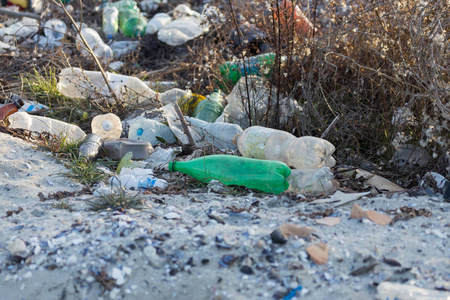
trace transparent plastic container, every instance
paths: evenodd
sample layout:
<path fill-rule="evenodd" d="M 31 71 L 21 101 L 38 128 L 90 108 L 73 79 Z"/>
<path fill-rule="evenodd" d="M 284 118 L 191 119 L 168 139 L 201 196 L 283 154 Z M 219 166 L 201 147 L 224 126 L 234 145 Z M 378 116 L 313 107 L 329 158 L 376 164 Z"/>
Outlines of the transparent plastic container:
<path fill-rule="evenodd" d="M 160 94 L 159 97 L 160 102 L 164 105 L 177 102 L 181 99 L 187 99 L 192 97 L 193 95 L 191 91 L 189 90 L 183 90 L 178 88 L 174 88 Z"/>
<path fill-rule="evenodd" d="M 145 141 L 128 139 L 107 139 L 109 140 L 104 140 L 102 148 L 103 148 L 103 154 L 108 157 L 112 159 L 122 159 L 127 153 L 131 152 L 132 154 L 131 159 L 140 160 L 147 159 L 154 150 L 150 142 Z"/>
<path fill-rule="evenodd" d="M 102 39 L 96 30 L 83 26 L 82 25 L 81 33 L 86 41 L 89 45 L 97 57 L 108 59 L 113 59 L 113 51 L 108 45 L 104 43 Z M 90 56 L 89 52 L 85 48 L 84 43 L 78 33 L 77 36 L 76 41 L 78 48 L 79 46 L 82 56 Z"/>
<path fill-rule="evenodd" d="M 201 101 L 196 107 L 193 113 L 193 117 L 208 122 L 215 122 L 220 115 L 222 114 L 223 110 L 223 105 L 219 102 L 223 97 L 218 92 L 214 92 L 206 99 Z"/>
<path fill-rule="evenodd" d="M 114 114 L 109 113 L 107 114 L 99 115 L 94 117 L 91 123 L 92 133 L 98 135 L 104 139 L 116 139 L 120 138 L 122 131 L 122 124 L 120 118 Z"/>
<path fill-rule="evenodd" d="M 164 13 L 158 13 L 153 16 L 153 17 L 147 24 L 146 30 L 146 34 L 154 34 L 158 32 L 161 28 L 168 24 L 172 21 L 172 19 L 168 14 Z"/>
<path fill-rule="evenodd" d="M 45 35 L 48 39 L 49 43 L 51 43 L 55 41 L 59 41 L 63 38 L 67 31 L 67 27 L 65 23 L 61 20 L 57 19 L 52 19 L 47 21 L 44 25 L 44 33 Z"/>
<path fill-rule="evenodd" d="M 156 187 L 164 189 L 167 188 L 168 184 L 167 181 L 149 175 L 147 176 L 136 176 L 129 174 L 124 175 L 120 175 L 119 177 L 113 177 L 110 181 L 111 185 L 120 186 L 130 190 L 147 189 Z"/>
<path fill-rule="evenodd" d="M 123 1 L 119 1 L 111 3 L 108 5 L 115 7 L 119 10 L 119 12 L 129 9 L 132 9 L 137 7 L 137 2 L 133 0 L 121 0 Z"/>
<path fill-rule="evenodd" d="M 270 160 L 277 160 L 283 162 L 296 169 L 315 169 L 323 167 L 333 167 L 336 163 L 332 155 L 336 148 L 326 140 L 314 137 L 308 136 L 298 138 L 291 134 L 283 131 L 257 126 L 253 126 L 244 130 L 242 134 L 237 139 L 237 145 L 241 154 L 246 157 Z"/>
<path fill-rule="evenodd" d="M 154 146 L 155 145 L 164 142 L 170 144 L 176 142 L 175 136 L 169 126 L 163 124 L 157 121 L 149 119 L 141 118 L 130 121 L 130 126 L 128 136 L 129 139 L 148 141 Z"/>
<path fill-rule="evenodd" d="M 87 158 L 92 159 L 94 158 L 99 154 L 102 143 L 102 138 L 99 136 L 95 134 L 91 133 L 86 138 L 84 142 L 80 145 L 79 150 L 79 155 Z"/>
<path fill-rule="evenodd" d="M 334 177 L 333 174 L 328 167 L 317 169 L 295 169 L 291 170 L 291 175 L 286 179 L 289 183 L 289 190 L 296 193 L 309 194 L 315 194 L 324 193 L 328 192 L 333 189 L 333 185 L 332 181 Z"/>
<path fill-rule="evenodd" d="M 102 74 L 98 71 L 86 71 L 79 68 L 65 68 L 60 72 L 59 77 L 60 80 L 57 85 L 58 89 L 63 95 L 74 98 L 83 98 L 104 96 L 111 104 L 115 101 L 103 78 Z M 149 101 L 153 101 L 157 99 L 157 94 L 138 78 L 134 77 L 106 72 L 106 76 L 117 97 L 126 103 L 139 104 Z"/>
<path fill-rule="evenodd" d="M 186 120 L 193 130 L 197 133 L 207 141 L 222 150 L 237 150 L 237 146 L 233 142 L 234 138 L 239 135 L 243 132 L 242 128 L 238 125 L 234 124 L 217 122 L 218 123 L 210 123 L 199 119 L 186 117 Z"/>
<path fill-rule="evenodd" d="M 108 39 L 113 39 L 117 33 L 118 32 L 119 24 L 119 11 L 116 7 L 108 5 L 103 9 L 102 27 L 103 31 Z"/>
<path fill-rule="evenodd" d="M 32 116 L 25 112 L 17 112 L 9 116 L 10 128 L 19 128 L 37 132 L 39 133 L 46 132 L 59 137 L 62 139 L 66 139 L 69 142 L 76 142 L 80 141 L 85 138 L 86 134 L 78 126 L 53 119 L 45 117 L 37 116 Z"/>

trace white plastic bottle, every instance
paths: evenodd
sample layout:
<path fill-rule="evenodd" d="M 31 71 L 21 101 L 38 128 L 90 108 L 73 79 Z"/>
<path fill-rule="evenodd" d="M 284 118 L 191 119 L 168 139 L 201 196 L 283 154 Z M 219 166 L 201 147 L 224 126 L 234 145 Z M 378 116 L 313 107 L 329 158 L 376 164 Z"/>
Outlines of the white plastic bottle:
<path fill-rule="evenodd" d="M 214 144 L 217 147 L 222 150 L 237 150 L 237 146 L 233 142 L 234 138 L 238 135 L 242 134 L 243 130 L 240 126 L 235 124 L 218 122 L 214 123 L 210 123 L 199 119 L 194 118 L 186 117 L 186 121 L 190 124 L 191 128 L 203 138 L 210 143 Z"/>
<path fill-rule="evenodd" d="M 158 95 L 161 103 L 165 105 L 176 102 L 180 99 L 183 98 L 188 98 L 192 97 L 192 92 L 189 90 L 183 90 L 178 88 L 174 88 Z"/>
<path fill-rule="evenodd" d="M 166 143 L 170 144 L 176 142 L 175 136 L 172 131 L 169 127 L 157 121 L 149 119 L 141 118 L 137 118 L 137 119 L 130 121 L 130 126 L 128 136 L 129 139 L 141 140 L 150 142 L 153 146 L 162 142 L 157 138 L 163 139 Z"/>
<path fill-rule="evenodd" d="M 50 118 L 38 116 L 32 116 L 25 112 L 17 112 L 9 116 L 10 127 L 13 128 L 28 129 L 26 130 L 34 131 L 40 133 L 44 132 L 44 131 L 57 136 L 63 139 L 67 139 L 68 142 L 76 142 L 84 139 L 86 135 L 78 126 Z"/>
<path fill-rule="evenodd" d="M 104 139 L 116 139 L 120 138 L 122 131 L 122 124 L 120 119 L 117 115 L 110 113 L 107 114 L 99 115 L 93 118 L 91 125 L 92 133 L 97 135 Z"/>
<path fill-rule="evenodd" d="M 118 32 L 119 24 L 119 11 L 116 7 L 108 5 L 103 9 L 102 27 L 103 31 L 108 39 L 113 39 L 117 33 Z"/>
<path fill-rule="evenodd" d="M 79 68 L 64 68 L 59 75 L 59 81 L 57 85 L 58 89 L 63 95 L 74 98 L 85 98 L 95 96 L 95 97 L 104 96 L 111 104 L 115 101 L 113 96 L 107 86 L 102 75 L 99 71 L 86 71 Z M 142 81 L 138 78 L 134 77 L 106 72 L 106 76 L 117 97 L 126 103 L 140 104 L 144 102 L 156 100 L 158 94 L 151 89 Z"/>
<path fill-rule="evenodd" d="M 324 193 L 328 192 L 333 189 L 333 185 L 332 181 L 334 177 L 333 174 L 328 167 L 324 167 L 319 169 L 295 169 L 291 170 L 291 175 L 286 179 L 289 183 L 289 188 L 288 190 L 296 193 L 309 194 L 315 194 Z"/>
<path fill-rule="evenodd" d="M 65 23 L 61 20 L 57 19 L 51 19 L 46 22 L 44 26 L 44 33 L 47 38 L 49 43 L 52 43 L 56 41 L 60 41 L 63 38 L 67 31 L 67 27 Z"/>
<path fill-rule="evenodd" d="M 111 48 L 106 44 L 105 44 L 100 36 L 97 31 L 84 25 L 82 25 L 81 33 L 86 41 L 89 45 L 97 57 L 108 59 L 113 59 L 113 52 Z M 78 47 L 79 47 L 82 55 L 85 56 L 90 56 L 89 52 L 84 48 L 86 48 L 79 34 L 77 34 L 76 42 Z"/>
<path fill-rule="evenodd" d="M 298 169 L 315 169 L 323 167 L 333 167 L 335 164 L 335 159 L 331 156 L 335 150 L 334 146 L 326 140 L 314 137 L 308 136 L 298 138 L 291 134 L 283 131 L 257 126 L 253 126 L 244 130 L 242 134 L 237 139 L 237 145 L 241 154 L 246 157 L 270 160 L 277 160 L 285 163 L 291 167 Z"/>
<path fill-rule="evenodd" d="M 164 13 L 158 13 L 154 15 L 152 19 L 148 22 L 146 30 L 146 34 L 154 34 L 158 32 L 162 27 L 168 24 L 172 21 L 172 19 L 168 14 Z"/>

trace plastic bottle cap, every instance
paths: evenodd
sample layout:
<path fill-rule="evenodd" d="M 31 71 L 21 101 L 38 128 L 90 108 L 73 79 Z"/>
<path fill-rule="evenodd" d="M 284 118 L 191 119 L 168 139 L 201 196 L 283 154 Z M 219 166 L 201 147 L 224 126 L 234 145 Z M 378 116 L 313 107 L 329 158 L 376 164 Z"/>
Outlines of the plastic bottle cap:
<path fill-rule="evenodd" d="M 142 128 L 138 128 L 136 134 L 138 135 L 136 136 L 141 136 L 143 134 L 144 130 Z"/>
<path fill-rule="evenodd" d="M 113 125 L 111 121 L 110 120 L 106 120 L 102 122 L 102 126 L 103 130 L 108 131 L 110 131 L 113 127 Z"/>

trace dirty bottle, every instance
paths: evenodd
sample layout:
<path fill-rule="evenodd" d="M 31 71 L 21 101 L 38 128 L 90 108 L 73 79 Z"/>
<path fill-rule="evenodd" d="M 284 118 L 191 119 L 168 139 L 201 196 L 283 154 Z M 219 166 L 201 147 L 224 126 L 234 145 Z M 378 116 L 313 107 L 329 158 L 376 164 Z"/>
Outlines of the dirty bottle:
<path fill-rule="evenodd" d="M 81 33 L 88 44 L 95 54 L 97 56 L 101 58 L 110 59 L 108 58 L 113 58 L 113 53 L 112 49 L 108 45 L 104 43 L 97 31 L 91 28 L 82 25 Z M 86 50 L 83 42 L 78 33 L 76 39 L 77 45 L 81 52 L 82 56 L 90 56 L 89 50 Z"/>
<path fill-rule="evenodd" d="M 162 27 L 168 24 L 172 21 L 172 19 L 168 14 L 164 13 L 158 13 L 153 16 L 153 17 L 147 24 L 146 30 L 146 34 L 154 34 L 158 32 Z"/>
<path fill-rule="evenodd" d="M 20 99 L 13 99 L 13 102 L 2 105 L 0 105 L 0 121 L 4 121 L 6 118 L 12 114 L 16 113 L 24 104 L 23 100 L 19 98 Z"/>
<path fill-rule="evenodd" d="M 272 72 L 275 61 L 275 53 L 271 52 L 247 58 L 244 59 L 244 61 L 234 61 L 226 62 L 219 67 L 219 71 L 223 81 L 219 85 L 222 89 L 226 90 L 226 87 L 234 86 L 238 82 L 241 77 L 251 75 L 257 75 L 261 76 L 270 77 Z"/>
<path fill-rule="evenodd" d="M 235 137 L 243 132 L 242 128 L 238 125 L 229 123 L 218 122 L 214 123 L 207 122 L 196 118 L 185 117 L 188 123 L 194 131 L 207 141 L 222 150 L 237 150 L 237 146 L 233 142 Z"/>
<path fill-rule="evenodd" d="M 108 39 L 113 39 L 117 33 L 119 26 L 119 11 L 116 7 L 108 5 L 103 9 L 102 24 L 103 29 L 102 27 L 104 33 Z"/>
<path fill-rule="evenodd" d="M 47 132 L 71 143 L 80 141 L 85 138 L 86 134 L 76 125 L 71 124 L 67 123 L 54 119 L 45 117 L 37 116 L 32 116 L 25 112 L 16 112 L 9 117 L 10 127 L 13 128 L 17 128 L 26 129 L 32 131 L 39 132 L 37 133 Z"/>
<path fill-rule="evenodd" d="M 176 142 L 175 136 L 170 128 L 170 127 L 155 120 L 148 119 L 142 118 L 138 118 L 130 123 L 130 126 L 128 136 L 129 139 L 147 141 L 154 145 L 162 142 L 163 143 L 171 144 Z"/>
<path fill-rule="evenodd" d="M 124 155 L 130 152 L 132 153 L 131 159 L 140 160 L 147 159 L 154 150 L 150 142 L 145 141 L 128 139 L 107 139 L 109 140 L 104 140 L 102 149 L 104 155 L 112 159 L 123 159 Z"/>
<path fill-rule="evenodd" d="M 295 193 L 310 194 L 316 194 L 329 192 L 333 187 L 332 181 L 334 177 L 333 174 L 328 167 L 325 167 L 317 169 L 295 169 L 291 170 L 291 175 L 286 179 L 289 183 L 289 190 Z"/>
<path fill-rule="evenodd" d="M 246 157 L 271 160 L 277 160 L 285 163 L 291 167 L 298 169 L 315 169 L 323 167 L 333 167 L 335 164 L 335 159 L 331 156 L 335 150 L 334 146 L 326 140 L 309 136 L 300 137 L 298 138 L 288 132 L 257 126 L 253 126 L 244 130 L 242 134 L 237 139 L 237 145 L 241 154 Z"/>
<path fill-rule="evenodd" d="M 116 139 L 120 138 L 122 131 L 122 124 L 120 118 L 114 114 L 110 113 L 95 116 L 92 121 L 91 124 L 92 133 L 98 135 L 104 139 Z"/>
<path fill-rule="evenodd" d="M 193 113 L 193 117 L 208 122 L 215 122 L 217 118 L 221 115 L 223 111 L 223 107 L 220 101 L 223 100 L 223 96 L 217 91 L 215 91 L 204 100 L 201 101 L 196 107 Z"/>
<path fill-rule="evenodd" d="M 86 138 L 79 148 L 79 156 L 84 157 L 91 159 L 93 159 L 99 154 L 102 143 L 102 138 L 98 135 L 91 133 Z"/>
<path fill-rule="evenodd" d="M 291 173 L 290 168 L 284 163 L 277 161 L 268 161 L 228 155 L 210 155 L 183 162 L 170 162 L 168 166 L 169 171 L 178 171 L 193 177 L 202 182 L 209 182 L 214 179 L 219 181 L 226 185 L 237 185 L 242 186 L 268 193 L 279 194 L 285 191 L 290 186 L 286 179 Z"/>
<path fill-rule="evenodd" d="M 147 22 L 146 18 L 141 15 L 140 11 L 137 7 L 133 9 L 128 9 L 123 11 L 119 11 L 119 26 L 123 34 L 128 37 L 136 37 L 144 35 L 146 30 Z"/>

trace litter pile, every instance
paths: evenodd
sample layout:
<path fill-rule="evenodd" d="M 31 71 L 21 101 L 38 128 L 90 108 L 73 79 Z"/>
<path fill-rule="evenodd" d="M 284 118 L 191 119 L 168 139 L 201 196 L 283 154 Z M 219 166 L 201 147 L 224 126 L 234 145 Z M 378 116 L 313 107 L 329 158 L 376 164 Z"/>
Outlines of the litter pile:
<path fill-rule="evenodd" d="M 303 297 L 322 299 L 332 296 L 339 298 L 393 298 L 409 294 L 409 299 L 449 299 L 447 242 L 450 183 L 440 174 L 428 172 L 417 189 L 406 190 L 385 178 L 362 169 L 338 164 L 334 158 L 335 146 L 324 138 L 309 136 L 298 137 L 288 132 L 266 127 L 274 118 L 279 125 L 287 125 L 302 109 L 296 100 L 288 96 L 280 98 L 276 88 L 268 86 L 277 57 L 273 51 L 251 57 L 243 64 L 233 60 L 219 66 L 215 91 L 205 96 L 168 84 L 164 90 L 136 77 L 123 74 L 70 67 L 60 69 L 56 88 L 61 95 L 130 109 L 141 106 L 124 119 L 110 112 L 97 114 L 91 119 L 90 130 L 65 121 L 38 115 L 55 109 L 13 93 L 0 105 L 0 122 L 2 146 L 0 153 L 1 174 L 5 179 L 0 194 L 2 219 L 0 245 L 0 285 L 8 298 L 48 298 L 51 294 L 62 298 L 87 299 L 107 296 L 113 299 L 143 298 L 288 299 Z M 156 34 L 159 40 L 171 46 L 179 46 L 209 31 L 211 14 L 224 21 L 219 9 L 209 5 L 200 13 L 181 3 L 168 13 L 155 12 L 164 1 L 122 1 L 102 3 L 102 33 L 81 23 L 66 24 L 60 19 L 47 19 L 42 36 L 37 19 L 27 18 L 0 29 L 3 51 L 12 51 L 17 38 L 30 38 L 42 49 L 57 49 L 72 29 L 82 55 L 110 62 L 139 45 L 133 40 L 147 34 Z M 22 136 L 36 144 L 55 142 L 76 150 L 70 156 L 86 165 L 92 165 L 106 175 L 92 184 L 80 185 L 62 174 L 68 170 L 47 153 L 37 150 L 11 135 Z M 295 30 L 302 34 L 310 34 L 313 26 L 296 5 L 293 10 L 297 19 Z M 39 12 L 43 6 L 24 1 L 7 2 Z M 402 148 L 395 156 L 404 163 L 413 163 Z M 278 114 L 268 116 L 273 99 L 277 99 Z M 69 14 L 70 4 L 62 1 L 59 8 Z M 113 41 L 119 33 L 132 40 Z M 109 168 L 100 165 L 106 161 Z"/>

